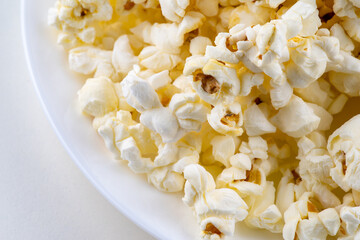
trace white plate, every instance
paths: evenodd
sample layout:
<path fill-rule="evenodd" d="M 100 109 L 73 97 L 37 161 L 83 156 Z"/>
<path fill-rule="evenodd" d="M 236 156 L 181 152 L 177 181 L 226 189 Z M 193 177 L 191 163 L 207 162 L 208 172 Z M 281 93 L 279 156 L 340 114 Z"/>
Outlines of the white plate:
<path fill-rule="evenodd" d="M 83 83 L 82 79 L 68 70 L 66 55 L 62 49 L 56 45 L 56 38 L 54 30 L 47 26 L 47 9 L 53 5 L 55 1 L 43 0 L 22 0 L 22 26 L 24 43 L 28 62 L 33 81 L 45 111 L 54 129 L 67 151 L 82 171 L 100 192 L 118 209 L 135 223 L 158 239 L 172 239 L 177 240 L 198 239 L 198 229 L 196 221 L 190 209 L 183 204 L 181 200 L 182 194 L 163 194 L 148 184 L 144 176 L 136 175 L 131 172 L 127 166 L 113 160 L 111 154 L 106 150 L 102 141 L 91 126 L 91 121 L 79 113 L 76 109 L 76 93 Z M 270 234 L 266 231 L 250 230 L 240 225 L 237 228 L 236 239 L 280 239 L 279 235 Z"/>

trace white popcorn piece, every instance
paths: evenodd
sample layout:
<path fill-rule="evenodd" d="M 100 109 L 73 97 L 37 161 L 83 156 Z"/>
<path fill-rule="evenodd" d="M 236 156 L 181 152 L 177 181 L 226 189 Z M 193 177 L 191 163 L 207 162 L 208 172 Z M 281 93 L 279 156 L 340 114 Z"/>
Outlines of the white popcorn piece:
<path fill-rule="evenodd" d="M 340 113 L 343 109 L 348 100 L 348 97 L 344 94 L 340 94 L 333 102 L 328 109 L 328 112 L 333 115 Z"/>
<path fill-rule="evenodd" d="M 220 101 L 231 101 L 234 97 L 238 95 L 240 91 L 240 81 L 237 76 L 235 69 L 227 66 L 219 62 L 214 60 L 209 60 L 203 67 L 201 72 L 194 72 L 194 78 L 193 87 L 197 92 L 201 99 L 211 104 L 216 105 Z"/>
<path fill-rule="evenodd" d="M 319 219 L 323 225 L 326 229 L 330 236 L 335 236 L 337 233 L 340 227 L 340 219 L 339 215 L 335 209 L 333 208 L 327 208 L 319 213 L 318 215 Z"/>
<path fill-rule="evenodd" d="M 137 76 L 135 70 L 131 70 L 121 83 L 122 91 L 129 105 L 136 109 L 137 111 L 142 112 L 146 110 L 150 110 L 151 109 L 160 107 L 161 105 L 158 95 L 152 87 L 149 82 Z"/>
<path fill-rule="evenodd" d="M 245 110 L 244 115 L 244 125 L 246 132 L 248 136 L 258 136 L 269 133 L 273 133 L 276 132 L 276 127 L 270 123 L 266 116 L 256 104 L 254 104 Z"/>
<path fill-rule="evenodd" d="M 341 204 L 341 202 L 337 196 L 329 189 L 329 187 L 323 184 L 314 184 L 310 189 L 313 191 L 314 195 L 324 208 L 328 208 L 335 207 Z"/>
<path fill-rule="evenodd" d="M 216 46 L 212 46 L 212 45 L 206 47 L 206 49 L 205 56 L 211 59 L 215 59 L 222 62 L 235 64 L 239 62 L 239 56 L 235 53 L 232 51 L 228 49 L 228 39 L 231 35 L 228 33 L 220 33 L 215 37 L 215 42 Z"/>
<path fill-rule="evenodd" d="M 127 103 L 127 102 L 122 91 L 122 88 L 120 83 L 114 83 L 115 92 L 116 92 L 118 98 L 119 104 L 119 109 L 131 112 L 135 111 L 135 109 Z"/>
<path fill-rule="evenodd" d="M 317 29 L 321 24 L 320 20 L 318 17 L 314 19 L 314 15 L 318 13 L 316 3 L 316 1 L 312 0 L 307 1 L 307 0 L 297 1 L 287 12 L 280 17 L 287 21 L 289 38 L 295 37 L 299 33 L 304 36 L 314 35 Z M 313 30 L 311 31 L 305 31 L 307 30 Z"/>
<path fill-rule="evenodd" d="M 297 96 L 301 97 L 304 101 L 316 104 L 326 109 L 328 108 L 332 101 L 332 99 L 329 95 L 327 91 L 321 87 L 320 80 L 319 78 L 318 80 L 312 83 L 308 86 L 305 88 L 298 88 L 294 89 L 294 93 L 295 92 Z M 329 75 L 332 73 L 330 71 Z"/>
<path fill-rule="evenodd" d="M 271 118 L 271 122 L 279 129 L 283 132 L 292 137 L 298 138 L 304 136 L 318 128 L 320 121 L 320 119 L 308 105 L 301 99 L 299 97 L 293 96 L 290 101 L 288 105 L 283 108 L 281 108 L 277 114 Z"/>
<path fill-rule="evenodd" d="M 172 98 L 169 104 L 169 108 L 173 111 L 179 123 L 179 126 L 184 129 L 190 131 L 199 131 L 203 122 L 206 121 L 206 117 L 208 109 L 204 104 L 200 103 L 200 97 L 194 93 L 182 93 L 180 94 L 175 94 Z"/>
<path fill-rule="evenodd" d="M 297 235 L 300 240 L 313 239 L 325 240 L 328 234 L 325 228 L 317 215 L 318 214 L 309 214 L 308 219 L 301 220 L 298 224 L 297 231 Z"/>
<path fill-rule="evenodd" d="M 291 85 L 296 88 L 302 88 L 306 87 L 313 82 L 323 75 L 326 69 L 328 58 L 327 54 L 316 42 L 313 38 L 301 38 L 297 37 L 290 40 L 289 45 L 291 46 L 290 51 L 290 61 L 287 66 L 286 73 Z"/>
<path fill-rule="evenodd" d="M 306 137 L 301 137 L 298 142 L 299 152 L 297 158 L 300 159 L 299 168 L 299 173 L 301 177 L 306 183 L 309 189 L 311 189 L 317 183 L 325 184 L 333 188 L 337 187 L 330 175 L 330 169 L 335 166 L 331 157 L 326 149 L 326 145 L 322 146 L 313 139 Z M 320 137 L 324 138 L 323 141 L 326 141 L 324 137 L 320 135 Z"/>
<path fill-rule="evenodd" d="M 119 150 L 121 154 L 121 158 L 128 161 L 129 163 L 128 165 L 133 171 L 138 173 L 145 172 L 149 171 L 152 167 L 152 163 L 150 158 L 143 158 L 139 149 L 133 137 L 129 137 L 117 143 L 116 146 Z M 102 131 L 101 128 L 100 131 Z"/>
<path fill-rule="evenodd" d="M 182 91 L 182 92 L 187 93 L 195 92 L 195 91 L 192 86 L 193 77 L 192 76 L 188 76 L 180 75 L 179 77 L 174 80 L 172 84 Z"/>
<path fill-rule="evenodd" d="M 324 131 L 329 130 L 333 119 L 332 115 L 322 107 L 315 104 L 309 103 L 307 103 L 312 109 L 315 114 L 316 115 L 320 118 L 320 122 L 318 126 L 317 130 L 322 131 Z"/>
<path fill-rule="evenodd" d="M 197 7 L 200 11 L 202 13 L 206 16 L 208 17 L 212 17 L 217 15 L 219 10 L 219 0 L 196 0 L 196 5 Z"/>
<path fill-rule="evenodd" d="M 143 112 L 140 117 L 140 122 L 153 131 L 159 134 L 162 138 L 163 142 L 167 143 L 168 142 L 175 142 L 183 136 L 184 132 L 180 131 L 178 122 L 176 117 L 173 113 L 169 108 L 159 107 L 161 108 L 154 108 Z"/>
<path fill-rule="evenodd" d="M 202 25 L 205 19 L 204 15 L 198 12 L 190 11 L 184 17 L 180 23 L 156 23 L 152 25 L 146 21 L 131 29 L 132 32 L 139 38 L 146 43 L 153 45 L 157 49 L 165 53 L 172 54 L 179 54 L 181 50 L 180 48 L 184 45 L 185 40 L 192 36 L 191 34 L 195 35 L 198 30 Z"/>
<path fill-rule="evenodd" d="M 271 15 L 274 11 L 272 9 L 265 7 L 259 6 L 256 4 L 247 3 L 249 4 L 244 4 L 237 7 L 232 11 L 230 16 L 229 23 L 229 27 L 231 28 L 237 25 L 238 24 L 243 24 L 247 27 L 259 24 L 264 24 L 270 20 Z M 273 2 L 275 1 L 270 1 Z"/>
<path fill-rule="evenodd" d="M 115 41 L 112 57 L 112 63 L 117 72 L 121 73 L 122 74 L 126 74 L 132 70 L 134 65 L 138 64 L 138 60 L 136 56 L 134 56 L 133 50 L 132 50 L 130 45 L 129 38 L 127 35 L 122 35 Z"/>
<path fill-rule="evenodd" d="M 232 166 L 242 169 L 247 170 L 251 170 L 252 163 L 251 160 L 248 155 L 247 155 L 243 153 L 238 153 L 230 157 L 230 162 Z"/>
<path fill-rule="evenodd" d="M 351 189 L 358 191 L 360 190 L 359 160 L 359 141 L 358 141 L 360 134 L 358 126 L 360 122 L 360 115 L 357 115 L 349 120 L 345 123 L 339 128 L 329 137 L 328 142 L 327 148 L 334 162 L 335 167 L 331 169 L 330 174 L 333 179 L 344 191 L 348 191 Z"/>
<path fill-rule="evenodd" d="M 93 47 L 83 46 L 85 47 L 78 47 L 70 50 L 68 60 L 69 58 L 69 65 L 71 70 L 76 72 L 87 75 L 95 73 L 95 72 L 100 72 L 103 67 L 107 66 L 111 69 L 109 73 L 102 76 L 111 78 L 114 73 L 114 71 L 112 66 L 111 59 L 112 52 Z M 101 75 L 98 73 L 96 73 L 96 75 Z"/>
<path fill-rule="evenodd" d="M 149 78 L 148 76 L 147 80 L 153 88 L 154 89 L 156 90 L 161 88 L 164 87 L 172 82 L 172 80 L 169 75 L 169 70 L 165 70 L 163 71 L 158 73 L 152 74 Z"/>
<path fill-rule="evenodd" d="M 224 236 L 233 236 L 235 228 L 235 223 L 244 219 L 247 215 L 247 211 L 248 207 L 244 201 L 238 195 L 235 191 L 227 188 L 215 189 L 215 183 L 212 176 L 202 166 L 195 164 L 193 164 L 186 167 L 184 174 L 186 180 L 185 187 L 185 194 L 183 200 L 186 205 L 193 207 L 202 231 L 201 234 L 203 239 L 219 239 Z"/>
<path fill-rule="evenodd" d="M 331 83 L 335 86 L 337 90 L 348 95 L 352 97 L 359 96 L 360 96 L 360 74 L 358 73 L 353 74 L 349 74 L 331 71 L 330 73 L 329 71 L 329 79 Z"/>
<path fill-rule="evenodd" d="M 359 29 L 360 18 L 349 18 L 345 17 L 343 22 L 342 23 L 343 26 L 349 36 L 353 39 L 358 42 L 360 42 L 360 27 Z"/>
<path fill-rule="evenodd" d="M 189 0 L 159 0 L 159 1 L 161 8 L 162 14 L 169 20 L 175 22 L 179 22 L 184 15 L 185 15 L 185 9 L 189 6 L 190 2 Z"/>
<path fill-rule="evenodd" d="M 227 183 L 228 187 L 235 189 L 238 194 L 242 197 L 255 196 L 261 195 L 263 191 L 266 184 L 266 177 L 264 172 L 263 169 L 259 168 L 258 169 L 254 168 L 253 169 L 249 171 L 248 176 L 244 179 L 240 180 L 232 180 L 234 181 Z"/>
<path fill-rule="evenodd" d="M 290 170 L 286 170 L 281 179 L 277 188 L 276 206 L 278 207 L 279 211 L 283 214 L 296 199 L 295 200 L 294 188 L 297 179 L 294 179 L 294 177 Z"/>
<path fill-rule="evenodd" d="M 284 84 L 280 85 L 274 85 L 270 92 L 271 101 L 274 108 L 277 109 L 281 108 L 287 105 L 289 102 L 293 94 L 293 89 L 288 82 L 284 82 Z"/>
<path fill-rule="evenodd" d="M 160 141 L 158 146 L 159 152 L 154 161 L 155 169 L 147 174 L 149 182 L 153 184 L 158 190 L 165 192 L 178 192 L 182 190 L 184 185 L 185 180 L 183 174 L 184 170 L 188 165 L 195 164 L 199 162 L 199 153 L 201 149 L 201 138 L 197 135 L 190 133 L 176 143 L 161 143 Z"/>
<path fill-rule="evenodd" d="M 252 196 L 256 196 L 261 195 L 264 188 L 266 184 L 266 180 L 265 169 L 261 168 L 263 167 L 262 162 L 267 160 L 268 156 L 266 151 L 268 150 L 266 141 L 259 137 L 249 137 L 249 142 L 242 142 L 240 149 L 240 153 L 230 157 L 230 165 L 226 165 L 227 167 L 217 178 L 217 185 L 220 187 L 229 187 L 235 189 L 239 195 L 243 197 Z M 257 161 L 256 166 L 252 163 Z"/>
<path fill-rule="evenodd" d="M 311 195 L 308 191 L 302 195 L 299 200 L 291 204 L 289 208 L 285 211 L 284 217 L 285 223 L 283 231 L 283 238 L 286 240 L 291 240 L 295 239 L 295 232 L 299 239 L 303 240 L 312 239 L 325 240 L 328 234 L 333 234 L 336 229 L 332 229 L 328 232 L 329 227 L 334 224 L 335 228 L 338 226 L 336 222 L 340 222 L 340 220 L 335 218 L 338 216 L 332 216 L 330 221 L 335 223 L 332 223 L 326 222 L 327 225 L 323 224 L 321 217 L 324 217 L 324 215 L 328 214 L 327 212 L 323 213 L 319 216 L 319 211 L 310 199 Z"/>
<path fill-rule="evenodd" d="M 213 155 L 215 159 L 216 160 L 222 163 L 225 167 L 229 167 L 230 165 L 230 157 L 234 155 L 235 151 L 235 145 L 234 138 L 231 136 L 217 136 L 212 139 L 211 144 L 213 148 Z"/>
<path fill-rule="evenodd" d="M 169 53 L 162 51 L 164 50 L 159 49 L 154 46 L 148 46 L 143 49 L 138 56 L 140 64 L 141 65 L 156 72 L 158 72 L 166 70 L 170 70 L 174 68 L 181 62 L 181 58 L 176 54 Z"/>
<path fill-rule="evenodd" d="M 242 135 L 243 131 L 242 127 L 243 123 L 243 118 L 241 106 L 238 102 L 234 102 L 228 105 L 222 104 L 217 104 L 211 111 L 207 116 L 208 121 L 212 128 L 219 133 L 234 136 L 238 136 Z"/>
<path fill-rule="evenodd" d="M 99 77 L 97 78 L 92 78 L 88 79 L 84 85 L 78 93 L 78 97 L 80 105 L 81 110 L 86 113 L 92 116 L 97 117 L 102 116 L 117 109 L 118 105 L 118 98 L 115 91 L 113 84 L 109 78 L 103 77 Z"/>
<path fill-rule="evenodd" d="M 216 181 L 216 185 L 219 187 L 227 187 L 228 184 L 234 181 L 242 181 L 246 179 L 247 177 L 247 171 L 250 171 L 252 167 L 252 162 L 248 155 L 242 153 L 238 153 L 230 157 L 230 161 L 231 167 L 225 169 L 217 176 Z"/>
<path fill-rule="evenodd" d="M 240 74 L 238 73 L 241 80 L 241 88 L 240 95 L 243 96 L 248 96 L 251 92 L 253 87 L 255 87 L 255 86 L 259 88 L 263 83 L 264 81 L 264 74 L 260 73 L 254 74 L 250 72 L 247 70 L 243 71 L 242 70 Z M 287 95 L 286 92 L 282 92 L 286 98 Z M 280 97 L 283 98 L 285 97 Z"/>
<path fill-rule="evenodd" d="M 155 169 L 150 173 L 148 175 L 148 181 L 154 185 L 158 190 L 165 192 L 179 192 L 183 190 L 183 188 L 185 181 L 184 177 L 179 173 L 173 171 L 167 167 L 161 167 Z"/>
<path fill-rule="evenodd" d="M 354 50 L 355 46 L 351 39 L 349 37 L 345 32 L 341 25 L 337 23 L 330 28 L 331 35 L 339 39 L 340 45 L 340 47 L 342 50 L 350 52 Z"/>
<path fill-rule="evenodd" d="M 192 55 L 203 55 L 205 54 L 206 48 L 207 46 L 211 46 L 212 44 L 211 40 L 209 38 L 201 36 L 200 36 L 193 38 L 190 42 L 190 46 L 189 50 Z"/>
<path fill-rule="evenodd" d="M 198 55 L 194 55 L 187 58 L 185 64 L 183 71 L 183 74 L 186 76 L 193 76 L 190 74 L 192 74 L 197 70 L 202 69 L 205 64 L 209 61 L 209 58 L 205 56 Z"/>
<path fill-rule="evenodd" d="M 334 1 L 333 10 L 336 15 L 342 18 L 343 22 L 341 23 L 346 31 L 350 37 L 359 42 L 360 38 L 360 29 L 358 25 L 360 19 L 358 15 L 358 12 L 360 8 L 358 1 L 354 0 L 336 0 Z"/>
<path fill-rule="evenodd" d="M 195 36 L 199 33 L 196 33 L 203 24 L 205 20 L 205 19 L 204 15 L 198 12 L 193 11 L 189 11 L 184 17 L 181 23 L 179 24 L 176 38 L 180 40 L 181 41 L 179 46 L 183 45 L 186 39 L 185 38 L 187 33 L 193 33 Z M 191 38 L 193 36 L 187 36 Z M 171 40 L 174 41 L 174 39 Z"/>
<path fill-rule="evenodd" d="M 264 160 L 268 158 L 268 153 L 267 155 L 268 148 L 266 140 L 258 136 L 256 137 L 250 137 L 248 138 L 248 142 L 242 142 L 240 147 L 239 150 L 242 153 L 248 154 L 251 158 L 255 158 Z"/>
<path fill-rule="evenodd" d="M 275 199 L 275 189 L 272 182 L 268 181 L 265 186 L 262 194 L 251 199 L 249 204 L 248 202 L 249 209 L 249 213 L 246 219 L 245 218 L 245 223 L 253 227 L 261 228 L 266 229 L 272 232 L 277 233 L 281 232 L 283 227 L 283 223 L 282 214 L 274 203 Z"/>
<path fill-rule="evenodd" d="M 132 120 L 130 112 L 120 110 L 120 111 L 110 113 L 101 118 L 96 118 L 93 125 L 105 142 L 107 147 L 114 153 L 115 157 L 128 161 L 128 165 L 134 172 L 143 173 L 152 170 L 154 166 L 151 158 L 142 156 L 150 156 L 157 152 L 157 149 L 153 141 L 150 136 L 150 131 L 140 124 L 139 124 Z"/>
<path fill-rule="evenodd" d="M 95 28 L 91 27 L 87 27 L 89 28 L 86 28 L 82 30 L 77 34 L 78 38 L 84 42 L 85 43 L 93 43 L 95 40 L 96 35 Z"/>
<path fill-rule="evenodd" d="M 340 213 L 340 217 L 345 226 L 345 230 L 347 235 L 354 235 L 356 230 L 358 229 L 360 222 L 360 207 L 351 207 L 345 206 L 341 208 Z"/>
<path fill-rule="evenodd" d="M 62 31 L 66 34 L 76 37 L 86 43 L 93 43 L 95 39 L 94 28 L 88 28 L 91 24 L 97 21 L 109 21 L 112 17 L 113 9 L 107 0 L 71 0 L 67 1 L 63 0 L 57 0 L 55 7 L 50 9 L 48 16 L 48 21 L 49 25 L 55 26 L 58 30 Z"/>

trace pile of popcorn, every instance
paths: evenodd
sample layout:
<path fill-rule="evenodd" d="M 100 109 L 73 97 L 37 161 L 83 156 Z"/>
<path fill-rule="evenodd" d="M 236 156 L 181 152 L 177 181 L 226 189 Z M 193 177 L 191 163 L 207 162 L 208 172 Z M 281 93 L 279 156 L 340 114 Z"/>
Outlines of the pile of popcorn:
<path fill-rule="evenodd" d="M 333 236 L 337 239 L 360 239 L 360 115 L 355 116 L 334 132 L 329 131 L 334 115 L 341 112 L 349 97 L 360 96 L 360 0 L 97 0 L 59 0 L 49 11 L 49 24 L 59 29 L 58 42 L 68 51 L 70 69 L 87 77 L 85 84 L 77 94 L 82 111 L 93 118 L 93 126 L 115 157 L 128 165 L 134 172 L 146 175 L 149 182 L 162 192 L 184 192 L 183 202 L 192 208 L 198 220 L 202 239 L 222 239 L 234 234 L 235 224 L 241 220 L 251 227 L 265 229 L 274 233 L 282 233 L 283 239 L 318 240 Z"/>

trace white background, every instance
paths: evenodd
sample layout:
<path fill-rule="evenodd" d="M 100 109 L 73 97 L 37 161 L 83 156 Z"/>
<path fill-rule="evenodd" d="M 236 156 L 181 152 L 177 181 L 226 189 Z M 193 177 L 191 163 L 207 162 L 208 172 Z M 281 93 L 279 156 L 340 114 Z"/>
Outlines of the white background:
<path fill-rule="evenodd" d="M 136 240 L 153 238 L 131 222 L 106 201 L 82 174 L 67 154 L 57 138 L 44 114 L 29 75 L 24 56 L 20 27 L 20 0 L 0 0 L 0 6 L 2 10 L 0 17 L 0 165 L 0 240 L 41 240 L 45 239 L 78 240 L 88 239 L 93 240 L 115 240 L 123 239 Z"/>

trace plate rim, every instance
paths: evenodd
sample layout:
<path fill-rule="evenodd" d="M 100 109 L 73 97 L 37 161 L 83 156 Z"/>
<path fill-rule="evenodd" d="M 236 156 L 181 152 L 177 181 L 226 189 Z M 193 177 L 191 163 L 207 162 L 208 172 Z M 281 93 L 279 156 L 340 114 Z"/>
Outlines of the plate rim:
<path fill-rule="evenodd" d="M 157 239 L 166 239 L 163 235 L 147 224 L 142 221 L 141 218 L 135 218 L 138 216 L 131 214 L 128 208 L 124 205 L 116 201 L 112 196 L 102 185 L 81 163 L 76 155 L 71 148 L 66 142 L 63 136 L 56 125 L 44 101 L 43 96 L 39 88 L 33 68 L 29 51 L 28 35 L 26 25 L 27 4 L 30 2 L 26 0 L 21 0 L 20 5 L 20 15 L 21 35 L 25 58 L 31 81 L 44 113 L 52 128 L 60 142 L 65 149 L 67 153 L 82 173 L 101 195 L 114 207 L 122 214 L 137 226 L 149 234 L 153 237 Z"/>

